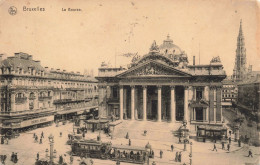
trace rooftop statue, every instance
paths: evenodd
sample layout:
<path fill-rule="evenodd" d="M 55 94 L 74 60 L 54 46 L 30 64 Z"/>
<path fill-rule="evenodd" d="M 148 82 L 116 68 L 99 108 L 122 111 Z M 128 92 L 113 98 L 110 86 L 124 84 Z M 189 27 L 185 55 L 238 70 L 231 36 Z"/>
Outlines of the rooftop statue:
<path fill-rule="evenodd" d="M 209 62 L 212 63 L 221 63 L 220 57 L 218 55 L 217 57 L 213 57 L 211 61 Z"/>
<path fill-rule="evenodd" d="M 156 52 L 159 51 L 159 48 L 157 44 L 156 45 L 156 41 L 155 40 L 151 46 L 150 51 L 154 52 L 155 50 Z"/>

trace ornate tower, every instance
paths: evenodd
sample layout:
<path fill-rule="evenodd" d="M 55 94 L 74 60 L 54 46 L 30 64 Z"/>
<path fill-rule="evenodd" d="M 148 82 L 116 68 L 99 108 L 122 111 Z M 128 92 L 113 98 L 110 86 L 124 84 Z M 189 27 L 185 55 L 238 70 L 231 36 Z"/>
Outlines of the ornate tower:
<path fill-rule="evenodd" d="M 243 33 L 242 28 L 242 20 L 240 20 L 240 24 L 239 33 L 237 39 L 237 45 L 236 54 L 235 65 L 233 71 L 233 76 L 232 76 L 234 81 L 239 81 L 243 80 L 243 78 L 246 73 L 246 51 L 245 46 Z"/>

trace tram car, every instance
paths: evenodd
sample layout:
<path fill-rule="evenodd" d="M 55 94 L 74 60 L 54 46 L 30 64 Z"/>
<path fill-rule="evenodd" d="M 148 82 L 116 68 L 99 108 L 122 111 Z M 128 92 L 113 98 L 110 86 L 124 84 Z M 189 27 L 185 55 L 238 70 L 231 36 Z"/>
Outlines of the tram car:
<path fill-rule="evenodd" d="M 79 140 L 74 140 L 71 145 L 72 153 L 72 155 L 77 155 L 77 156 L 94 158 L 101 159 L 108 159 L 109 154 L 108 154 L 111 149 L 111 143 L 109 142 L 102 142 L 94 140 L 83 140 L 77 141 Z"/>
<path fill-rule="evenodd" d="M 149 154 L 145 147 L 132 146 L 124 145 L 112 145 L 112 149 L 110 152 L 110 159 L 116 161 L 125 162 L 137 164 L 144 164 L 149 163 Z"/>
<path fill-rule="evenodd" d="M 86 140 L 76 141 L 77 140 L 73 141 L 71 146 L 72 148 L 72 154 L 75 155 L 83 157 L 87 157 L 101 159 L 109 159 L 115 161 L 126 162 L 130 163 L 141 164 L 148 163 L 149 161 L 149 153 L 146 149 L 145 147 L 139 147 L 124 145 L 114 145 L 113 146 L 111 142 L 102 142 L 94 140 Z"/>

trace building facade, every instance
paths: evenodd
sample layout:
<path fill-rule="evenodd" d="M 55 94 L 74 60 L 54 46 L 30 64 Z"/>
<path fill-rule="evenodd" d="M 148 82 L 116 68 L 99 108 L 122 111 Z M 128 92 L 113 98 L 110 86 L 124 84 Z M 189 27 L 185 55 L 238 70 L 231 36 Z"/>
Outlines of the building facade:
<path fill-rule="evenodd" d="M 99 69 L 98 81 L 99 89 L 99 116 L 109 116 L 114 115 L 121 119 L 144 120 L 171 121 L 173 122 L 186 120 L 190 123 L 204 123 L 213 124 L 222 123 L 222 110 L 221 106 L 222 94 L 222 81 L 226 76 L 225 72 L 218 56 L 213 58 L 209 65 L 195 65 L 195 59 L 192 65 L 188 65 L 188 59 L 186 54 L 167 36 L 167 39 L 163 41 L 163 44 L 159 46 L 154 42 L 151 47 L 149 53 L 141 57 L 137 55 L 133 57 L 132 61 L 128 68 L 112 68 L 103 63 Z"/>
<path fill-rule="evenodd" d="M 222 106 L 225 107 L 230 107 L 232 106 L 232 102 L 237 102 L 237 96 L 238 92 L 237 83 L 236 83 L 231 79 L 225 79 L 223 80 L 222 95 Z"/>
<path fill-rule="evenodd" d="M 247 71 L 246 66 L 246 51 L 244 37 L 242 29 L 242 21 L 241 19 L 240 24 L 239 33 L 237 39 L 237 45 L 236 54 L 235 65 L 233 70 L 233 74 L 232 77 L 234 81 L 242 81 Z"/>
<path fill-rule="evenodd" d="M 0 120 L 2 124 L 1 131 L 5 133 L 5 130 L 18 130 L 35 125 L 47 122 L 51 122 L 56 119 L 64 119 L 73 115 L 81 113 L 97 107 L 98 105 L 98 88 L 96 79 L 82 75 L 79 72 L 77 73 L 62 71 L 58 69 L 56 70 L 41 66 L 40 61 L 36 61 L 32 59 L 32 56 L 25 53 L 15 53 L 15 55 L 4 60 L 0 56 Z"/>

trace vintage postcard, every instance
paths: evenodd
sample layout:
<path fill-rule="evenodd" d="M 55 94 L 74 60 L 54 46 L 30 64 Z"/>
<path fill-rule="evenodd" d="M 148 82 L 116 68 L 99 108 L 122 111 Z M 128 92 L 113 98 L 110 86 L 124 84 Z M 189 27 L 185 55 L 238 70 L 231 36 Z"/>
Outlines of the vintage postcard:
<path fill-rule="evenodd" d="M 0 0 L 0 165 L 126 165 L 130 164 L 165 165 L 258 165 L 260 152 L 259 125 L 260 111 L 260 28 L 259 1 L 252 0 L 93 0 Z"/>

